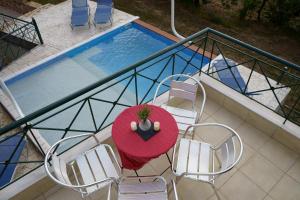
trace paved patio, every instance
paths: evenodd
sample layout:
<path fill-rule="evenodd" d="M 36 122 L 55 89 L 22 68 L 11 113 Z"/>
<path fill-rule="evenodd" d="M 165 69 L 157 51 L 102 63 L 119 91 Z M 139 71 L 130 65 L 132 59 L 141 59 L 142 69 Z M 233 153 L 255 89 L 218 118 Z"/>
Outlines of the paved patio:
<path fill-rule="evenodd" d="M 10 76 L 15 73 L 24 69 L 40 61 L 45 58 L 58 53 L 67 49 L 92 37 L 103 32 L 115 27 L 119 26 L 136 18 L 136 17 L 116 9 L 114 9 L 113 18 L 113 25 L 103 25 L 95 27 L 93 24 L 93 19 L 96 7 L 96 3 L 92 1 L 89 1 L 90 11 L 90 28 L 86 27 L 82 27 L 72 30 L 70 26 L 71 10 L 71 0 L 69 0 L 64 2 L 57 5 L 52 5 L 48 4 L 25 15 L 20 18 L 31 21 L 32 16 L 36 19 L 37 23 L 44 41 L 44 45 L 41 45 L 33 49 L 28 53 L 9 65 L 3 70 L 0 73 L 0 78 L 4 79 L 6 77 Z"/>
<path fill-rule="evenodd" d="M 236 130 L 242 138 L 244 143 L 244 153 L 241 162 L 227 174 L 223 175 L 217 179 L 216 184 L 219 194 L 223 200 L 296 200 L 300 199 L 300 155 L 283 145 L 273 139 L 266 133 L 251 125 L 241 118 L 225 109 L 223 105 L 215 102 L 209 98 L 204 112 L 204 122 L 217 122 L 227 124 Z M 197 182 L 183 178 L 177 186 L 180 199 L 196 200 L 213 200 L 217 199 L 211 187 L 207 184 Z M 78 200 L 82 198 L 78 193 L 68 189 L 56 186 L 34 200 L 57 200 L 61 199 L 68 200 Z M 163 156 L 153 160 L 137 172 L 141 175 L 149 175 L 158 174 L 164 170 L 168 165 L 167 156 Z M 212 137 L 214 134 L 208 132 L 208 129 L 200 128 L 196 130 L 197 138 L 207 141 L 212 141 L 217 137 Z M 105 199 L 106 191 L 101 191 L 91 195 L 92 199 Z M 163 175 L 169 180 L 171 176 L 171 170 Z M 133 172 L 126 170 L 124 174 L 133 175 Z M 113 142 L 110 138 L 107 142 L 113 146 Z M 218 132 L 218 129 L 213 129 L 212 132 Z M 180 106 L 187 106 L 184 102 Z"/>

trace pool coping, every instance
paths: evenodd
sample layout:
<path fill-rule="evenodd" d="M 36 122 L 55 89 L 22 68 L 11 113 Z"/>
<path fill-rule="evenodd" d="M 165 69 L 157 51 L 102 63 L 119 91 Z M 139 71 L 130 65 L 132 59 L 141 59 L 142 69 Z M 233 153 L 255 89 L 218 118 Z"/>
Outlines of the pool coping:
<path fill-rule="evenodd" d="M 180 39 L 173 35 L 154 26 L 139 19 L 135 19 L 134 22 L 146 28 L 163 36 L 166 38 L 171 40 L 177 43 L 177 42 L 181 41 Z M 189 45 L 183 45 L 194 51 L 195 51 L 200 54 L 203 55 L 208 58 L 214 59 L 217 55 L 211 53 L 203 50 L 202 48 L 198 48 L 197 46 L 193 45 L 187 46 Z"/>

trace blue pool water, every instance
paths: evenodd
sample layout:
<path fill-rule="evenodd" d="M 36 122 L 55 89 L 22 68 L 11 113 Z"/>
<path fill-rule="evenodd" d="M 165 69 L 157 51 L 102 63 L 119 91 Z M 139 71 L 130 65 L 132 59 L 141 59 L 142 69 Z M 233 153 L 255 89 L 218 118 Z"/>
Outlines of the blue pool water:
<path fill-rule="evenodd" d="M 25 115 L 33 112 L 91 84 L 128 66 L 135 63 L 164 48 L 174 43 L 174 42 L 133 22 L 123 26 L 56 57 L 34 68 L 6 81 L 6 83 L 19 105 Z M 59 115 L 55 118 L 45 121 L 41 126 L 47 127 L 66 128 L 71 120 L 65 120 L 73 116 L 77 107 Z M 139 100 L 149 101 L 153 95 L 154 89 L 144 98 L 145 95 L 153 82 L 140 76 L 137 81 L 139 86 L 138 90 Z M 98 97 L 107 100 L 112 101 L 116 99 L 122 89 L 127 85 L 125 81 L 99 94 Z M 160 69 L 167 63 L 167 59 L 141 72 L 141 75 L 155 78 L 160 73 Z M 75 123 L 73 129 L 85 129 L 93 126 L 87 119 L 88 108 L 83 108 L 83 114 L 76 119 L 85 123 Z M 135 99 L 134 88 L 131 84 L 119 102 L 129 104 L 134 104 Z M 103 118 L 112 105 L 103 103 L 91 106 L 96 106 L 101 112 L 95 113 L 95 118 Z M 54 134 L 49 131 L 43 130 L 42 133 L 47 141 L 51 144 L 57 140 L 64 132 Z M 181 73 L 186 64 L 180 58 L 176 58 L 175 73 Z M 180 55 L 188 60 L 195 53 L 186 48 Z M 202 56 L 197 53 L 191 63 L 199 67 Z M 113 119 L 123 108 L 116 108 L 114 112 L 104 124 L 110 123 Z M 161 79 L 171 74 L 172 67 L 168 66 L 161 76 Z M 196 73 L 197 69 L 189 65 L 183 73 Z M 204 64 L 208 62 L 207 58 L 204 58 Z M 79 134 L 77 133 L 67 133 L 70 134 Z M 173 62 L 169 62 L 169 65 Z"/>

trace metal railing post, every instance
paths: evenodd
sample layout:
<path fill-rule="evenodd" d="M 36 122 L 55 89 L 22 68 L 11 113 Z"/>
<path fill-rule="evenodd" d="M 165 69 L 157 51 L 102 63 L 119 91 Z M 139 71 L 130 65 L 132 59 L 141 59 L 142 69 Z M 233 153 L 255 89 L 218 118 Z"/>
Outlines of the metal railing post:
<path fill-rule="evenodd" d="M 288 68 L 289 67 L 285 66 L 282 72 L 279 76 L 277 80 L 276 85 L 278 85 L 281 81 L 284 75 L 288 70 Z"/>
<path fill-rule="evenodd" d="M 37 34 L 41 44 L 44 44 L 41 34 L 38 27 L 35 19 L 33 17 L 32 19 L 32 23 L 35 28 Z"/>

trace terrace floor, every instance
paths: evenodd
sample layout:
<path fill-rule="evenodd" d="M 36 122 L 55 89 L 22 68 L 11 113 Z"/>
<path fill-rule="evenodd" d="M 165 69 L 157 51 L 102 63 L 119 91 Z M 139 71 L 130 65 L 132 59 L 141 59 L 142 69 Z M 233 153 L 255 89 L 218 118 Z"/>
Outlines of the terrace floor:
<path fill-rule="evenodd" d="M 236 130 L 240 135 L 244 143 L 244 153 L 240 163 L 228 173 L 219 177 L 216 182 L 216 187 L 220 196 L 224 200 L 293 200 L 300 199 L 300 155 L 271 138 L 268 134 L 251 125 L 241 118 L 225 109 L 223 103 L 219 104 L 209 97 L 205 108 L 203 121 L 208 122 L 217 122 L 227 124 Z M 213 200 L 217 199 L 210 185 L 182 178 L 177 187 L 180 199 L 199 200 Z M 78 200 L 82 198 L 77 192 L 56 186 L 34 200 L 57 200 L 61 199 L 68 200 Z M 138 171 L 139 175 L 150 175 L 159 174 L 169 165 L 165 155 L 153 160 Z M 197 137 L 205 141 L 211 141 L 219 136 L 218 130 L 212 129 L 209 133 L 208 129 L 200 128 L 196 130 Z M 101 191 L 91 195 L 91 199 L 106 199 L 106 191 Z M 170 170 L 164 176 L 168 181 L 172 175 Z M 116 152 L 117 152 L 111 139 L 105 142 L 111 144 Z M 133 175 L 133 172 L 124 170 L 126 175 Z M 217 137 L 212 135 L 218 131 Z M 180 106 L 186 106 L 185 102 Z"/>

